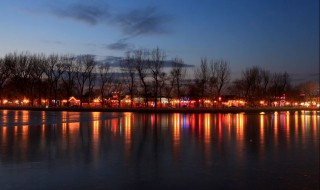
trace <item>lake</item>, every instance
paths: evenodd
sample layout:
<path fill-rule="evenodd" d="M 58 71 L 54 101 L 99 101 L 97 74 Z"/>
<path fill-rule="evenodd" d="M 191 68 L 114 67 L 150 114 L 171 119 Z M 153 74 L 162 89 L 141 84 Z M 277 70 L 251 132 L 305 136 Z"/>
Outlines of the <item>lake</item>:
<path fill-rule="evenodd" d="M 158 114 L 102 112 L 55 112 L 12 110 L 0 110 L 0 189 L 142 189 L 319 189 L 319 137 L 320 111 L 273 112 L 269 113 L 208 114 L 204 113 L 200 114 L 164 113 Z"/>

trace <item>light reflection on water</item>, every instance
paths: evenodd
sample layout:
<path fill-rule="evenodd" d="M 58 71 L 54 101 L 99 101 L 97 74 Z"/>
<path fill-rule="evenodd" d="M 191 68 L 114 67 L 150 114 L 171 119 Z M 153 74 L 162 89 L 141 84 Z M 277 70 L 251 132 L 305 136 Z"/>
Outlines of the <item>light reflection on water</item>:
<path fill-rule="evenodd" d="M 2 110 L 1 114 L 0 129 L 0 184 L 6 184 L 3 189 L 14 189 L 22 187 L 32 189 L 53 188 L 114 188 L 155 188 L 164 189 L 161 187 L 193 188 L 198 186 L 224 188 L 249 188 L 253 185 L 265 189 L 272 189 L 271 180 L 281 189 L 289 187 L 310 189 L 319 187 L 319 128 L 320 112 L 315 111 L 262 113 L 254 114 L 184 114 L 180 113 L 170 114 L 107 113 L 93 112 L 52 112 L 14 111 Z M 37 186 L 33 186 L 35 181 L 27 176 L 35 176 L 39 174 L 45 176 L 37 180 Z M 70 182 L 71 179 L 79 179 L 78 183 Z M 65 182 L 65 186 L 56 183 L 61 181 Z"/>

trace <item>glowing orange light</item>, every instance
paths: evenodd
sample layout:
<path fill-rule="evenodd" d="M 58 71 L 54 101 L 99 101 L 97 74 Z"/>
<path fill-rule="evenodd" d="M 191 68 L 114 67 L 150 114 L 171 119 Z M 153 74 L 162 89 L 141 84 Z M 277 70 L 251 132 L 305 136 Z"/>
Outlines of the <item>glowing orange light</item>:
<path fill-rule="evenodd" d="M 95 103 L 101 102 L 100 101 L 100 99 L 98 98 L 96 98 L 92 101 Z"/>
<path fill-rule="evenodd" d="M 75 97 L 71 96 L 73 97 L 70 97 L 68 101 L 71 102 L 76 102 L 81 100 L 77 100 Z"/>

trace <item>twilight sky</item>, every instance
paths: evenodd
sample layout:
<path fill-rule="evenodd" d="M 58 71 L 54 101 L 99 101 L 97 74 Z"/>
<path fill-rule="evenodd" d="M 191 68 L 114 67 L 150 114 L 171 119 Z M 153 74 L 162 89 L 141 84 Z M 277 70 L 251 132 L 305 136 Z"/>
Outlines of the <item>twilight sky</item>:
<path fill-rule="evenodd" d="M 239 75 L 244 68 L 256 65 L 273 72 L 286 71 L 297 81 L 308 78 L 319 81 L 319 0 L 200 0 L 119 0 L 115 1 L 101 0 L 12 0 L 0 2 L 0 56 L 16 51 L 28 51 L 32 53 L 87 54 L 93 54 L 103 58 L 105 56 L 123 56 L 125 51 L 138 48 L 146 48 L 151 49 L 157 46 L 167 52 L 167 59 L 178 57 L 182 58 L 186 64 L 198 65 L 202 56 L 214 60 L 223 58 L 229 62 L 234 75 Z"/>

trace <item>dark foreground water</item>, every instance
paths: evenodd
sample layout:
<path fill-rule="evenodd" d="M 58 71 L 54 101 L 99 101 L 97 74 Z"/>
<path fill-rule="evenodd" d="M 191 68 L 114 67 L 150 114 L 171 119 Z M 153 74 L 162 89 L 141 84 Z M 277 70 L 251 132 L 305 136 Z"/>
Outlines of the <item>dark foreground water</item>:
<path fill-rule="evenodd" d="M 0 189 L 137 189 L 292 189 L 319 189 L 319 136 L 320 112 L 315 111 L 262 113 L 252 114 L 157 114 L 123 113 L 49 112 L 15 111 L 1 110 L 0 115 Z"/>

